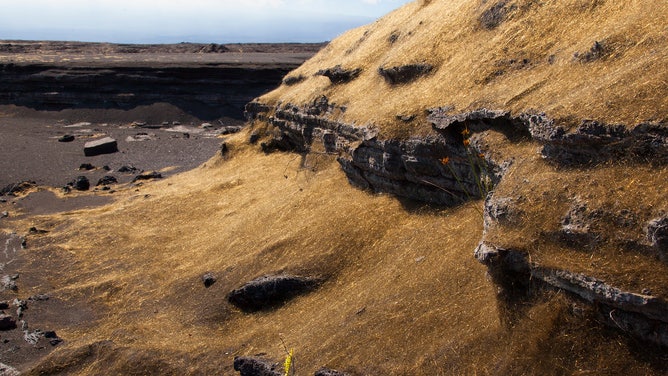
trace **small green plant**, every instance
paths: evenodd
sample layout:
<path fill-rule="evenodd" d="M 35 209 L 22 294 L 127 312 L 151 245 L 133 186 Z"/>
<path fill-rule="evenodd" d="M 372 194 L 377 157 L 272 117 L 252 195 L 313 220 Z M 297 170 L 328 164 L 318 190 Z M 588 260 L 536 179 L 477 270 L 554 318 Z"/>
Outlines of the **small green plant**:
<path fill-rule="evenodd" d="M 287 376 L 294 375 L 294 367 L 292 366 L 293 362 L 294 353 L 294 349 L 290 349 L 288 353 L 284 362 L 284 376 Z"/>

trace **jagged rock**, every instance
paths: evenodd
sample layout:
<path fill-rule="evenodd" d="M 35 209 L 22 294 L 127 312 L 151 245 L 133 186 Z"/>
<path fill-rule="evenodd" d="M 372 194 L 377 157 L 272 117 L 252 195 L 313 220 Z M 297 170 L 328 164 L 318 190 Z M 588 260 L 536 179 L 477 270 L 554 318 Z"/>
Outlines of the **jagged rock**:
<path fill-rule="evenodd" d="M 522 198 L 504 197 L 496 197 L 496 195 L 490 195 L 485 199 L 484 214 L 484 220 L 485 228 L 487 228 L 494 223 L 509 224 L 514 224 L 518 222 L 522 212 L 517 208 L 517 204 Z"/>
<path fill-rule="evenodd" d="M 3 290 L 19 291 L 18 290 L 18 285 L 17 287 L 16 281 L 19 277 L 18 273 L 15 275 L 5 275 L 1 278 L 0 279 L 0 286 L 1 284 Z"/>
<path fill-rule="evenodd" d="M 541 115 L 528 116 L 530 132 L 533 138 L 544 144 L 542 152 L 543 156 L 562 165 L 569 166 L 589 165 L 608 161 L 624 159 L 645 161 L 655 164 L 668 164 L 668 127 L 664 124 L 641 124 L 630 130 L 622 125 L 612 125 L 590 120 L 584 120 L 572 130 L 567 130 L 562 126 L 555 125 L 553 121 Z"/>
<path fill-rule="evenodd" d="M 432 65 L 424 63 L 420 64 L 413 64 L 389 67 L 380 67 L 377 72 L 384 78 L 386 82 L 392 85 L 408 83 L 414 81 L 420 77 L 429 74 L 434 68 Z"/>
<path fill-rule="evenodd" d="M 326 119 L 326 115 L 341 109 L 322 96 L 304 108 L 288 104 L 277 107 L 273 117 L 266 119 L 279 130 L 270 141 L 263 143 L 263 151 L 268 152 L 276 149 L 307 152 L 313 143 L 321 142 L 328 153 L 340 153 L 338 161 L 352 184 L 363 189 L 370 189 L 376 192 L 386 192 L 414 200 L 448 206 L 460 205 L 470 198 L 479 197 L 487 193 L 480 191 L 476 178 L 496 182 L 503 167 L 491 165 L 476 154 L 471 156 L 476 165 L 472 168 L 469 157 L 470 151 L 462 145 L 461 134 L 447 130 L 438 135 L 406 140 L 378 140 L 376 128 L 342 123 Z M 254 111 L 268 111 L 268 107 L 250 103 L 247 109 L 248 118 L 263 118 Z M 445 157 L 452 157 L 447 165 L 442 162 Z M 467 117 L 483 116 L 472 112 Z"/>
<path fill-rule="evenodd" d="M 90 184 L 89 179 L 85 176 L 78 176 L 76 179 L 71 182 L 70 182 L 66 185 L 80 191 L 85 191 L 89 189 L 90 188 Z"/>
<path fill-rule="evenodd" d="M 234 370 L 239 372 L 241 376 L 283 376 L 283 372 L 281 372 L 279 364 L 268 360 L 255 357 L 240 357 L 238 356 L 234 358 Z"/>
<path fill-rule="evenodd" d="M 593 304 L 601 315 L 607 317 L 606 322 L 613 327 L 620 328 L 639 338 L 664 346 L 668 346 L 668 303 L 660 298 L 648 295 L 629 292 L 616 288 L 596 278 L 582 274 L 551 268 L 544 267 L 528 261 L 526 253 L 500 248 L 481 241 L 475 252 L 475 257 L 482 263 L 487 265 L 495 282 L 502 287 L 504 283 L 523 283 L 525 291 L 530 289 L 529 285 L 541 284 L 566 291 Z"/>
<path fill-rule="evenodd" d="M 227 297 L 228 301 L 242 310 L 252 312 L 276 307 L 297 296 L 312 291 L 320 284 L 320 280 L 314 278 L 289 275 L 269 275 L 254 279 L 241 287 L 230 292 Z"/>
<path fill-rule="evenodd" d="M 110 185 L 118 183 L 118 181 L 114 176 L 108 175 L 106 175 L 101 178 L 98 181 L 96 185 L 97 186 L 103 185 L 102 186 Z"/>
<path fill-rule="evenodd" d="M 16 369 L 12 367 L 1 362 L 0 363 L 0 376 L 20 376 L 20 372 Z"/>
<path fill-rule="evenodd" d="M 138 170 L 138 169 L 131 165 L 125 165 L 120 168 L 119 168 L 118 172 L 125 173 L 130 173 L 132 174 L 137 172 Z"/>
<path fill-rule="evenodd" d="M 508 271 L 519 273 L 525 273 L 529 271 L 530 267 L 529 263 L 527 262 L 525 254 L 521 252 L 513 250 L 495 247 L 485 242 L 481 242 L 474 251 L 474 255 L 477 260 L 490 268 L 498 269 L 503 272 Z"/>
<path fill-rule="evenodd" d="M 658 251 L 660 259 L 665 262 L 668 262 L 668 215 L 663 215 L 662 217 L 656 218 L 650 221 L 647 226 L 647 238 L 651 246 L 655 248 Z"/>
<path fill-rule="evenodd" d="M 471 131 L 479 131 L 488 129 L 492 127 L 507 127 L 511 120 L 509 112 L 505 111 L 482 108 L 474 111 L 451 114 L 452 107 L 441 107 L 428 109 L 428 115 L 427 120 L 432 124 L 435 129 L 443 130 L 458 125 L 465 125 L 469 127 Z M 455 131 L 460 132 L 459 127 Z"/>
<path fill-rule="evenodd" d="M 343 69 L 340 64 L 335 66 L 336 67 L 324 69 L 317 72 L 316 75 L 324 76 L 330 79 L 332 84 L 341 84 L 349 82 L 353 80 L 360 74 L 362 70 L 361 68 L 349 69 Z"/>
<path fill-rule="evenodd" d="M 561 221 L 561 239 L 567 243 L 572 245 L 576 245 L 586 247 L 590 247 L 596 244 L 600 239 L 601 235 L 593 232 L 591 226 L 593 221 L 601 216 L 600 210 L 590 210 L 586 203 L 577 201 L 568 211 Z"/>
<path fill-rule="evenodd" d="M 11 330 L 17 328 L 16 319 L 9 315 L 3 314 L 5 313 L 0 313 L 0 331 L 4 331 Z"/>
<path fill-rule="evenodd" d="M 8 185 L 0 189 L 0 196 L 5 195 L 12 195 L 23 192 L 27 190 L 36 186 L 36 182 L 32 181 L 24 181 L 17 183 Z"/>
<path fill-rule="evenodd" d="M 161 173 L 154 171 L 153 172 L 142 174 L 139 175 L 134 178 L 133 181 L 134 182 L 142 180 L 159 179 L 163 178 L 162 177 Z"/>
<path fill-rule="evenodd" d="M 89 171 L 95 169 L 95 168 L 96 167 L 89 163 L 83 163 L 79 166 L 79 170 Z"/>
<path fill-rule="evenodd" d="M 85 143 L 84 148 L 84 152 L 85 156 L 94 156 L 102 154 L 106 154 L 118 152 L 118 148 L 116 140 L 110 137 L 106 137 L 101 139 Z"/>
<path fill-rule="evenodd" d="M 314 376 L 348 376 L 348 374 L 343 372 L 322 367 L 319 370 L 315 372 Z"/>
<path fill-rule="evenodd" d="M 71 142 L 75 140 L 75 136 L 67 134 L 68 135 L 64 135 L 58 139 L 58 142 L 65 142 L 63 143 Z"/>
<path fill-rule="evenodd" d="M 216 278 L 213 273 L 206 273 L 201 278 L 204 285 L 207 288 L 211 287 L 216 281 Z"/>

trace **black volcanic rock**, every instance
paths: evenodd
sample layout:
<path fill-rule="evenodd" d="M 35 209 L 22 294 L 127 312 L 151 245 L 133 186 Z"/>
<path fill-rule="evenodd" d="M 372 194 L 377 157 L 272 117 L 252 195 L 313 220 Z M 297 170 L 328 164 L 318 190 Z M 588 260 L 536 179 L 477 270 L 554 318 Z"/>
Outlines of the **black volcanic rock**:
<path fill-rule="evenodd" d="M 71 142 L 75 140 L 75 136 L 67 134 L 68 135 L 64 135 L 57 140 L 60 142 L 65 142 L 63 143 Z"/>
<path fill-rule="evenodd" d="M 16 323 L 16 319 L 9 315 L 4 314 L 0 314 L 0 331 L 5 331 L 14 329 L 17 327 Z"/>
<path fill-rule="evenodd" d="M 99 179 L 96 185 L 97 186 L 103 185 L 104 186 L 108 185 L 115 184 L 118 182 L 116 178 L 115 177 L 110 175 L 106 175 Z"/>
<path fill-rule="evenodd" d="M 335 66 L 335 67 L 324 69 L 317 72 L 316 75 L 320 75 L 329 78 L 332 84 L 341 84 L 349 82 L 355 79 L 361 72 L 361 68 L 349 69 L 343 69 L 340 64 Z"/>
<path fill-rule="evenodd" d="M 433 66 L 428 64 L 411 64 L 407 65 L 390 67 L 380 67 L 377 72 L 384 78 L 386 82 L 392 85 L 409 83 L 429 73 L 433 70 Z"/>
<path fill-rule="evenodd" d="M 314 278 L 288 275 L 270 275 L 257 278 L 247 283 L 243 286 L 230 292 L 227 297 L 230 303 L 245 311 L 250 312 L 273 308 L 279 306 L 295 296 L 309 292 L 318 286 L 320 281 Z"/>
<path fill-rule="evenodd" d="M 255 357 L 234 357 L 234 370 L 239 372 L 241 376 L 282 376 L 283 374 L 280 370 L 279 364 L 268 360 Z"/>
<path fill-rule="evenodd" d="M 85 156 L 94 156 L 104 154 L 108 154 L 118 152 L 118 148 L 116 140 L 110 137 L 106 137 L 101 139 L 93 141 L 87 142 L 84 146 L 84 152 Z"/>
<path fill-rule="evenodd" d="M 207 288 L 211 287 L 216 281 L 216 278 L 214 274 L 212 273 L 205 273 L 201 278 L 204 285 Z"/>
<path fill-rule="evenodd" d="M 69 183 L 67 185 L 77 190 L 81 191 L 85 191 L 89 189 L 90 187 L 90 183 L 89 179 L 85 176 L 78 176 L 76 179 Z"/>

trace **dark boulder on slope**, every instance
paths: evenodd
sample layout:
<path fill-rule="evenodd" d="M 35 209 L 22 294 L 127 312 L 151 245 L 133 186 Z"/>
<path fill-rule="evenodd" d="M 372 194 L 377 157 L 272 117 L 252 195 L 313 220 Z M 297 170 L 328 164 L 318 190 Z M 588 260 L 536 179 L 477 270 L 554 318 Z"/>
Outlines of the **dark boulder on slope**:
<path fill-rule="evenodd" d="M 245 311 L 251 312 L 274 308 L 281 305 L 290 299 L 313 290 L 319 285 L 320 281 L 316 278 L 287 275 L 270 275 L 257 278 L 230 292 L 227 297 L 230 303 Z"/>
<path fill-rule="evenodd" d="M 279 364 L 268 360 L 254 357 L 234 357 L 234 370 L 239 372 L 241 376 L 281 376 L 284 374 L 280 370 Z"/>

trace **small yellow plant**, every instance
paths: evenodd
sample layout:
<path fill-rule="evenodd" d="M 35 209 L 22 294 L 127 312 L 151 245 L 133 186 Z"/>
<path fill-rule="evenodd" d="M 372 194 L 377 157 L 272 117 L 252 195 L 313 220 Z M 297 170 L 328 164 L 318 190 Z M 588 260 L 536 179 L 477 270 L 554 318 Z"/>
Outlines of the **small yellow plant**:
<path fill-rule="evenodd" d="M 294 349 L 290 349 L 286 358 L 284 362 L 284 376 L 289 376 L 291 375 L 294 352 Z"/>

